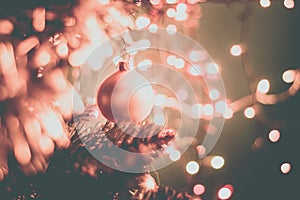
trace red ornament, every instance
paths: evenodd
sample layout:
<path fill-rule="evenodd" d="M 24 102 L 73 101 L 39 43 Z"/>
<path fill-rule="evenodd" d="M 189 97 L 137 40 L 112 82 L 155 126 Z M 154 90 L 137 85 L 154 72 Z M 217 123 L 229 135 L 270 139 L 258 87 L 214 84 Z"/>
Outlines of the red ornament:
<path fill-rule="evenodd" d="M 120 61 L 119 66 L 119 70 L 110 76 L 100 85 L 97 96 L 97 100 L 98 106 L 101 112 L 108 120 L 113 122 L 126 121 L 130 121 L 136 123 L 140 122 L 146 118 L 150 113 L 153 107 L 154 93 L 152 87 L 148 81 L 140 74 L 134 70 L 128 70 L 126 63 Z"/>

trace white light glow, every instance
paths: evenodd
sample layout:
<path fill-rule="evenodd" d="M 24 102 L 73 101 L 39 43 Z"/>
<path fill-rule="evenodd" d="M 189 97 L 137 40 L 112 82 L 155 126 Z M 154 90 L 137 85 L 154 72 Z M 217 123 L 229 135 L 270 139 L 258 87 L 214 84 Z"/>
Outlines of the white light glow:
<path fill-rule="evenodd" d="M 285 71 L 282 75 L 282 78 L 284 82 L 289 83 L 290 83 L 294 82 L 296 74 L 294 70 L 289 70 Z"/>
<path fill-rule="evenodd" d="M 262 79 L 258 84 L 257 89 L 259 92 L 264 94 L 268 93 L 270 88 L 270 84 L 268 80 L 266 79 Z"/>
<path fill-rule="evenodd" d="M 255 117 L 255 111 L 253 107 L 249 107 L 245 109 L 244 112 L 244 116 L 249 119 L 251 119 Z"/>
<path fill-rule="evenodd" d="M 269 133 L 269 140 L 274 143 L 279 141 L 280 137 L 280 132 L 277 130 L 271 130 Z"/>
<path fill-rule="evenodd" d="M 225 162 L 224 158 L 220 156 L 214 156 L 211 160 L 211 166 L 215 169 L 220 169 L 224 166 Z"/>
<path fill-rule="evenodd" d="M 295 5 L 295 4 L 294 0 L 284 0 L 284 6 L 289 9 L 293 9 Z"/>
<path fill-rule="evenodd" d="M 186 168 L 187 173 L 191 174 L 192 175 L 196 174 L 197 172 L 198 174 L 199 168 L 200 168 L 198 163 L 194 161 L 191 161 L 187 163 Z"/>
<path fill-rule="evenodd" d="M 271 5 L 271 1 L 269 0 L 260 0 L 260 3 L 261 7 L 266 8 L 270 7 Z"/>

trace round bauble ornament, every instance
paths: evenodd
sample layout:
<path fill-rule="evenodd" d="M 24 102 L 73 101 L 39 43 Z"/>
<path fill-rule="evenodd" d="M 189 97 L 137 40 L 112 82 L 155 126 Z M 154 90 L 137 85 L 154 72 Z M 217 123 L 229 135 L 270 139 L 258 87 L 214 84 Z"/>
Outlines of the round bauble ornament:
<path fill-rule="evenodd" d="M 138 123 L 142 121 L 150 114 L 153 107 L 154 96 L 154 92 L 152 87 L 145 77 L 140 74 L 135 70 L 129 70 L 126 62 L 120 62 L 118 71 L 114 73 L 102 82 L 98 90 L 97 96 L 97 100 L 98 106 L 100 110 L 104 117 L 113 122 L 131 122 Z"/>

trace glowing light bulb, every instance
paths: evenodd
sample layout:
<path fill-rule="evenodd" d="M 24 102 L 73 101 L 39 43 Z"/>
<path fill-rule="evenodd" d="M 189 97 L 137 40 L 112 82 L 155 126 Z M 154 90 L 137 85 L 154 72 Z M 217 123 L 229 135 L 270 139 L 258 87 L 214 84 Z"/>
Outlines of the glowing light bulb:
<path fill-rule="evenodd" d="M 193 187 L 193 191 L 195 195 L 202 195 L 205 191 L 205 186 L 201 184 L 197 184 Z"/>
<path fill-rule="evenodd" d="M 293 9 L 295 5 L 295 4 L 294 0 L 284 0 L 284 6 L 289 9 Z"/>
<path fill-rule="evenodd" d="M 196 174 L 197 172 L 198 174 L 199 168 L 200 168 L 198 163 L 194 161 L 191 161 L 187 163 L 186 168 L 187 173 L 191 174 L 192 175 Z"/>
<path fill-rule="evenodd" d="M 271 5 L 271 1 L 269 0 L 260 0 L 260 3 L 261 7 L 266 8 L 270 7 Z"/>
<path fill-rule="evenodd" d="M 283 163 L 280 168 L 282 173 L 285 174 L 289 173 L 291 169 L 291 164 L 289 163 Z"/>
<path fill-rule="evenodd" d="M 225 162 L 224 158 L 220 156 L 214 156 L 211 160 L 211 166 L 215 169 L 220 169 L 224 166 Z"/>
<path fill-rule="evenodd" d="M 261 80 L 258 84 L 257 89 L 260 93 L 264 93 L 264 94 L 268 93 L 270 88 L 270 84 L 268 80 L 266 79 Z"/>
<path fill-rule="evenodd" d="M 271 142 L 275 142 L 274 143 L 279 141 L 280 137 L 280 132 L 277 130 L 271 130 L 269 133 L 269 139 Z"/>
<path fill-rule="evenodd" d="M 251 119 L 255 117 L 255 111 L 253 107 L 249 107 L 245 109 L 244 112 L 244 116 L 249 119 Z"/>
<path fill-rule="evenodd" d="M 239 45 L 233 45 L 230 49 L 230 51 L 231 55 L 236 56 L 240 56 L 241 55 L 243 51 L 241 46 Z"/>
<path fill-rule="evenodd" d="M 282 76 L 283 81 L 287 83 L 291 83 L 294 82 L 296 74 L 294 70 L 288 70 L 284 72 Z"/>

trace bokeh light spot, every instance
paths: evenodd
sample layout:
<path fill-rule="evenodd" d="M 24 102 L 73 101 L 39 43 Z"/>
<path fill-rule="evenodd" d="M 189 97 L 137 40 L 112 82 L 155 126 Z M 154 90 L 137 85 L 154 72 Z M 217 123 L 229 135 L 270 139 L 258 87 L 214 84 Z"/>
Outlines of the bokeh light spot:
<path fill-rule="evenodd" d="M 240 56 L 241 55 L 243 51 L 241 46 L 239 45 L 234 45 L 230 48 L 230 52 L 232 56 Z"/>
<path fill-rule="evenodd" d="M 289 83 L 290 83 L 294 82 L 296 74 L 294 70 L 289 70 L 285 71 L 282 75 L 282 78 L 284 82 Z"/>
<path fill-rule="evenodd" d="M 295 5 L 295 4 L 294 0 L 284 0 L 284 6 L 289 9 L 293 9 Z"/>
<path fill-rule="evenodd" d="M 168 12 L 166 13 L 168 17 L 172 18 L 175 17 L 176 13 L 176 10 L 174 8 L 170 8 L 166 11 Z"/>
<path fill-rule="evenodd" d="M 169 156 L 170 160 L 175 161 L 179 160 L 181 157 L 181 155 L 180 151 L 179 151 L 175 149 L 173 151 L 172 149 L 169 153 Z"/>
<path fill-rule="evenodd" d="M 226 185 L 219 189 L 218 194 L 218 198 L 221 200 L 226 200 L 230 198 L 232 196 L 233 192 L 233 188 L 232 186 L 228 184 L 229 185 Z"/>
<path fill-rule="evenodd" d="M 207 104 L 203 106 L 203 111 L 204 115 L 209 116 L 211 116 L 213 114 L 214 110 L 212 105 L 211 104 Z"/>
<path fill-rule="evenodd" d="M 244 112 L 244 116 L 249 119 L 251 119 L 255 117 L 255 111 L 253 107 L 249 107 L 245 109 Z"/>
<path fill-rule="evenodd" d="M 217 100 L 220 96 L 220 92 L 216 89 L 212 89 L 211 91 L 210 89 L 209 96 L 212 100 Z"/>
<path fill-rule="evenodd" d="M 220 156 L 214 156 L 211 160 L 211 166 L 215 169 L 220 169 L 224 166 L 225 162 L 224 158 Z"/>
<path fill-rule="evenodd" d="M 146 27 L 150 24 L 150 19 L 146 17 L 138 17 L 136 20 L 136 25 L 138 30 L 141 29 L 145 28 Z"/>
<path fill-rule="evenodd" d="M 187 173 L 191 174 L 192 175 L 196 174 L 199 170 L 199 165 L 198 163 L 194 161 L 191 161 L 187 163 L 186 168 Z"/>
<path fill-rule="evenodd" d="M 148 28 L 149 32 L 154 33 L 156 33 L 158 30 L 158 25 L 156 24 L 150 24 L 150 26 Z"/>
<path fill-rule="evenodd" d="M 283 163 L 280 168 L 282 173 L 285 174 L 289 173 L 291 170 L 291 164 L 286 162 L 287 163 Z"/>
<path fill-rule="evenodd" d="M 271 1 L 269 0 L 260 0 L 260 6 L 264 8 L 267 8 L 271 6 Z"/>
<path fill-rule="evenodd" d="M 264 94 L 268 93 L 270 88 L 270 84 L 268 80 L 266 79 L 262 79 L 258 84 L 257 89 L 259 92 Z"/>
<path fill-rule="evenodd" d="M 205 190 L 205 186 L 201 184 L 197 184 L 193 187 L 193 191 L 195 195 L 200 195 L 204 194 Z"/>
<path fill-rule="evenodd" d="M 206 66 L 207 72 L 209 74 L 214 75 L 218 73 L 219 71 L 219 66 L 215 63 L 211 63 Z"/>
<path fill-rule="evenodd" d="M 280 132 L 277 130 L 271 130 L 269 133 L 269 139 L 271 142 L 275 142 L 274 143 L 279 141 L 280 137 Z"/>
<path fill-rule="evenodd" d="M 177 32 L 177 28 L 174 24 L 170 24 L 166 27 L 168 34 L 172 35 L 176 33 Z"/>

